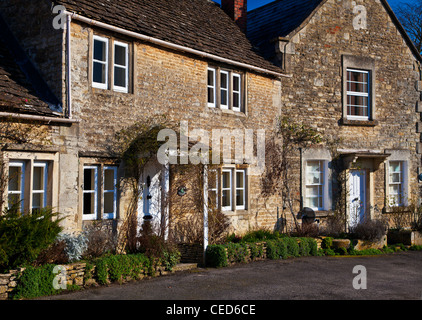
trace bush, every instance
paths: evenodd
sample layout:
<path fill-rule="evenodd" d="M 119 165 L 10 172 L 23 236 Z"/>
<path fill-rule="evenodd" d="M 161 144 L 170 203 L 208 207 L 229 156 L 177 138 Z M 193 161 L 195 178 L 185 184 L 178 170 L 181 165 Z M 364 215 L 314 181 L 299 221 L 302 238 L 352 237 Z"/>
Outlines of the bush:
<path fill-rule="evenodd" d="M 331 249 L 332 245 L 333 238 L 331 237 L 326 237 L 322 240 L 321 247 L 324 249 Z"/>
<path fill-rule="evenodd" d="M 299 252 L 300 256 L 316 256 L 317 254 L 317 244 L 315 240 L 311 238 L 302 238 L 304 237 L 300 238 L 299 247 Z"/>
<path fill-rule="evenodd" d="M 6 271 L 18 267 L 33 263 L 36 260 L 40 253 L 54 243 L 58 235 L 62 230 L 59 224 L 62 219 L 57 219 L 58 213 L 53 213 L 52 208 L 44 208 L 40 210 L 34 211 L 30 214 L 21 214 L 19 210 L 19 205 L 5 210 L 4 215 L 0 215 L 0 272 Z"/>
<path fill-rule="evenodd" d="M 298 257 L 299 255 L 299 246 L 297 241 L 296 238 L 286 237 L 288 238 L 281 239 L 285 242 L 287 249 L 287 255 L 291 257 Z"/>
<path fill-rule="evenodd" d="M 56 275 L 53 273 L 54 265 L 49 264 L 38 267 L 28 266 L 18 278 L 17 285 L 12 295 L 14 299 L 29 299 L 44 296 L 52 295 L 61 291 L 54 289 L 53 285 L 53 281 Z"/>
<path fill-rule="evenodd" d="M 275 240 L 279 238 L 280 236 L 281 235 L 277 232 L 272 232 L 267 230 L 261 229 L 263 230 L 257 230 L 251 231 L 245 234 L 242 238 L 242 242 L 260 242 L 268 240 Z"/>
<path fill-rule="evenodd" d="M 268 259 L 275 260 L 280 259 L 280 257 L 278 247 L 275 242 L 274 240 L 270 240 L 266 242 L 266 254 Z"/>
<path fill-rule="evenodd" d="M 94 263 L 96 267 L 96 275 L 97 281 L 101 284 L 108 284 L 108 282 L 117 282 L 121 283 L 125 280 L 130 279 L 139 279 L 143 274 L 148 275 L 153 273 L 151 260 L 143 254 L 130 254 L 128 255 L 114 255 L 102 257 L 95 260 Z"/>
<path fill-rule="evenodd" d="M 353 234 L 355 238 L 363 240 L 372 241 L 378 241 L 382 239 L 382 237 L 386 235 L 387 231 L 387 227 L 385 222 L 381 220 L 376 220 L 366 219 L 357 225 L 353 230 Z"/>
<path fill-rule="evenodd" d="M 227 250 L 227 258 L 229 262 L 234 263 L 239 263 L 246 262 L 249 260 L 250 256 L 249 252 L 248 247 L 245 243 L 229 243 L 225 245 L 224 245 Z"/>
<path fill-rule="evenodd" d="M 83 255 L 87 251 L 88 247 L 88 239 L 84 232 L 77 235 L 73 234 L 63 234 L 59 235 L 58 240 L 65 242 L 65 251 L 67 255 L 70 262 L 75 262 L 81 260 Z"/>
<path fill-rule="evenodd" d="M 249 247 L 250 252 L 250 256 L 251 260 L 259 259 L 264 257 L 264 244 L 249 243 L 248 245 Z"/>
<path fill-rule="evenodd" d="M 227 254 L 224 245 L 209 245 L 206 250 L 206 265 L 210 267 L 223 267 L 227 266 Z"/>

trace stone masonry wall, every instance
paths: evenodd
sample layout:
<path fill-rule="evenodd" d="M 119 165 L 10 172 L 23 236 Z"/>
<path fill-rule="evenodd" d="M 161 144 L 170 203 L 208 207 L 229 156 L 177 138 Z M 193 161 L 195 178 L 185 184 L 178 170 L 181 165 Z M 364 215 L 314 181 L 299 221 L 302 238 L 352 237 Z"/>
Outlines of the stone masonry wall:
<path fill-rule="evenodd" d="M 288 71 L 294 77 L 282 80 L 282 112 L 294 120 L 308 125 L 316 129 L 327 141 L 336 141 L 333 146 L 337 149 L 378 150 L 409 150 L 411 155 L 409 163 L 409 182 L 413 199 L 417 199 L 419 192 L 417 174 L 421 159 L 417 149 L 420 139 L 420 135 L 415 128 L 420 116 L 414 111 L 421 94 L 415 88 L 420 83 L 421 77 L 417 60 L 405 42 L 402 36 L 385 10 L 380 1 L 348 0 L 329 0 L 323 5 L 302 30 L 298 31 L 290 40 L 291 52 L 287 56 L 290 67 Z M 375 62 L 375 88 L 376 110 L 375 119 L 379 122 L 372 126 L 342 124 L 343 111 L 342 74 L 342 55 L 372 58 Z M 381 210 L 385 205 L 385 178 L 384 163 L 374 174 L 374 204 Z M 353 8 L 358 5 L 363 5 L 367 12 L 366 28 L 355 29 L 353 22 L 356 16 L 353 12 Z M 296 207 L 299 210 L 300 198 L 300 179 L 295 179 L 294 194 L 297 198 Z M 291 174 L 299 177 L 299 168 Z M 296 160 L 300 164 L 300 156 L 298 152 Z"/>
<path fill-rule="evenodd" d="M 234 69 L 229 66 L 223 66 L 234 71 L 245 72 L 247 80 L 247 114 L 225 111 L 207 106 L 207 72 L 208 62 L 192 56 L 166 50 L 149 44 L 136 41 L 97 29 L 93 30 L 90 26 L 72 21 L 72 85 L 73 116 L 80 121 L 80 125 L 60 128 L 60 133 L 55 143 L 63 145 L 62 159 L 66 158 L 66 162 L 61 165 L 62 188 L 69 191 L 63 201 L 60 210 L 72 215 L 68 220 L 68 229 L 81 229 L 81 214 L 74 205 L 70 210 L 70 199 L 75 203 L 78 186 L 75 168 L 80 153 L 95 153 L 107 157 L 117 132 L 147 117 L 165 115 L 171 122 L 188 121 L 189 130 L 204 129 L 211 133 L 213 128 L 224 129 L 265 129 L 269 135 L 280 112 L 280 81 L 273 78 Z M 112 38 L 129 43 L 134 53 L 133 87 L 129 94 L 93 88 L 90 82 L 90 40 L 93 34 Z M 268 202 L 260 197 L 259 179 L 251 176 L 249 193 L 250 208 L 242 213 L 241 217 L 235 212 L 229 216 L 240 232 L 257 225 L 273 228 L 276 220 L 276 206 L 280 202 L 275 198 Z M 120 200 L 120 218 L 124 217 L 127 202 L 123 196 Z M 121 194 L 126 195 L 128 190 L 122 190 Z"/>

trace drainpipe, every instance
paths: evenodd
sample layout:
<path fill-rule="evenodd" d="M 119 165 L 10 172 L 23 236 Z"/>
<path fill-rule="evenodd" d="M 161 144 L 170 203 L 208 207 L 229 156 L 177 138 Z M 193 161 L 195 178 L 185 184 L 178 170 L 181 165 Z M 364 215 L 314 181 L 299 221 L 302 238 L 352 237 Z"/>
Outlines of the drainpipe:
<path fill-rule="evenodd" d="M 203 169 L 203 221 L 203 251 L 204 249 L 203 258 L 203 263 L 205 267 L 206 259 L 206 255 L 205 257 L 207 247 L 208 245 L 209 238 L 208 221 L 208 166 L 204 164 Z"/>
<path fill-rule="evenodd" d="M 66 15 L 66 28 L 67 32 L 66 39 L 66 46 L 67 58 L 66 69 L 67 89 L 66 87 L 67 95 L 67 116 L 70 120 L 72 117 L 72 105 L 71 84 L 71 21 L 72 19 L 70 15 Z"/>

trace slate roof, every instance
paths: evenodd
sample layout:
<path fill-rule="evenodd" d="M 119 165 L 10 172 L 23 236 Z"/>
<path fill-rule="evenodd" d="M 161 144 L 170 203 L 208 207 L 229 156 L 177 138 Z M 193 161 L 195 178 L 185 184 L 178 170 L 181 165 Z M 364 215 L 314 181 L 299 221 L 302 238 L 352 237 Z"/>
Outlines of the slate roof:
<path fill-rule="evenodd" d="M 272 59 L 274 54 L 274 45 L 270 43 L 274 38 L 291 36 L 304 24 L 307 19 L 311 18 L 313 12 L 327 0 L 276 0 L 268 4 L 248 12 L 247 36 L 254 46 L 260 48 L 261 54 L 268 59 Z M 395 24 L 407 44 L 419 61 L 422 61 L 422 58 L 409 36 L 406 32 L 386 0 L 380 0 L 386 10 Z"/>
<path fill-rule="evenodd" d="M 55 0 L 54 3 L 65 6 L 66 10 L 97 21 L 155 38 L 208 53 L 213 55 L 277 72 L 282 73 L 282 70 L 261 56 L 256 52 L 246 36 L 226 13 L 214 2 L 210 0 Z"/>
<path fill-rule="evenodd" d="M 31 114 L 49 116 L 53 116 L 53 113 L 46 102 L 45 102 L 39 98 L 33 87 L 15 60 L 13 56 L 0 33 L 0 111 L 7 112 L 14 112 Z"/>
<path fill-rule="evenodd" d="M 248 37 L 255 45 L 260 46 L 263 42 L 267 42 L 278 37 L 286 37 L 303 23 L 318 6 L 318 5 L 325 0 L 303 0 L 299 1 L 295 0 L 277 0 L 264 6 L 248 12 L 248 20 L 247 33 Z"/>

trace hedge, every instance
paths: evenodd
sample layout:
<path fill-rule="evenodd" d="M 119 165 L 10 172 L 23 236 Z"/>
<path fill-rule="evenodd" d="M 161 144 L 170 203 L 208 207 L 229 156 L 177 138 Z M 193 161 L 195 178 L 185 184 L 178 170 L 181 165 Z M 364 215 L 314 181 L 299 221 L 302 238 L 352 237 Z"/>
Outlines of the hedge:
<path fill-rule="evenodd" d="M 231 243 L 216 245 L 209 245 L 206 250 L 206 265 L 210 267 L 224 267 L 231 263 L 238 263 L 247 262 L 253 260 L 266 258 L 271 260 L 282 259 L 287 259 L 288 257 L 311 256 L 309 255 L 316 256 L 318 253 L 317 244 L 315 240 L 311 238 L 304 238 L 284 237 L 280 238 L 272 239 L 262 243 Z"/>

